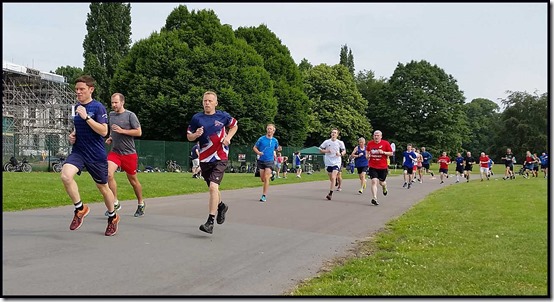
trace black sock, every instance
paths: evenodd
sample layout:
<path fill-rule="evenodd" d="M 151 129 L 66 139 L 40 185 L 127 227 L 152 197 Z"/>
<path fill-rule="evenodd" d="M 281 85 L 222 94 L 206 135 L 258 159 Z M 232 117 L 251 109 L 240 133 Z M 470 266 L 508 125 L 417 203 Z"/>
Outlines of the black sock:
<path fill-rule="evenodd" d="M 209 214 L 209 216 L 207 222 L 211 224 L 212 224 L 214 223 L 215 215 Z"/>
<path fill-rule="evenodd" d="M 332 195 L 333 193 L 332 189 L 331 191 L 330 189 L 329 195 Z"/>
<path fill-rule="evenodd" d="M 78 202 L 74 204 L 75 209 L 79 210 L 79 211 L 83 209 L 83 205 L 81 201 Z"/>

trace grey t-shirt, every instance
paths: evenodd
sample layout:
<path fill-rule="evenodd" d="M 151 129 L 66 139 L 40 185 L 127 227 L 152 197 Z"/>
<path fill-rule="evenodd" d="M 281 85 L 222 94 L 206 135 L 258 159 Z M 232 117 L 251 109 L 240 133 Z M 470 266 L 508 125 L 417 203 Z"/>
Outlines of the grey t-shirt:
<path fill-rule="evenodd" d="M 122 113 L 110 112 L 109 117 L 110 136 L 112 139 L 112 151 L 117 153 L 126 155 L 136 153 L 136 150 L 133 136 L 121 134 L 111 130 L 112 125 L 115 124 L 126 130 L 135 129 L 140 128 L 140 124 L 136 114 L 128 110 L 126 110 Z"/>

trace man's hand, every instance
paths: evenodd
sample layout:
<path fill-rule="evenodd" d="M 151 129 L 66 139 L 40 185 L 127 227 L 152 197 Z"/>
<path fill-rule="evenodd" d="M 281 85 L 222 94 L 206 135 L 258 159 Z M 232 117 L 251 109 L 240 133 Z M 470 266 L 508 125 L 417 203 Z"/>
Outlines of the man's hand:
<path fill-rule="evenodd" d="M 112 139 L 111 137 L 110 137 L 108 137 L 105 142 L 105 143 L 109 145 L 110 143 L 111 145 Z"/>
<path fill-rule="evenodd" d="M 112 131 L 119 133 L 122 133 L 122 129 L 123 130 L 120 126 L 116 124 L 112 124 Z"/>
<path fill-rule="evenodd" d="M 75 111 L 83 120 L 86 119 L 87 115 L 86 109 L 85 107 L 80 105 L 81 106 L 77 106 L 76 111 Z"/>

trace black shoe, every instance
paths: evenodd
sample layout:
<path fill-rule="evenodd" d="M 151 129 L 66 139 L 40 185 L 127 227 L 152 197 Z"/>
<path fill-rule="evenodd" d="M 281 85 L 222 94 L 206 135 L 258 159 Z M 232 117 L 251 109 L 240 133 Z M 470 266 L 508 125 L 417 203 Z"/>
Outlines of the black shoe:
<path fill-rule="evenodd" d="M 373 205 L 379 205 L 379 203 L 374 199 L 372 199 L 371 202 Z"/>
<path fill-rule="evenodd" d="M 213 223 L 209 223 L 207 222 L 204 224 L 200 225 L 199 229 L 204 232 L 211 234 L 213 233 Z"/>
<path fill-rule="evenodd" d="M 326 199 L 331 200 L 332 199 L 332 195 L 328 194 L 326 197 Z"/>
<path fill-rule="evenodd" d="M 386 196 L 387 196 L 388 192 L 386 188 L 387 187 L 383 188 L 383 195 Z"/>
<path fill-rule="evenodd" d="M 403 185 L 403 188 L 405 188 L 408 184 L 406 181 Z"/>
<path fill-rule="evenodd" d="M 216 217 L 217 224 L 223 224 L 225 220 L 225 213 L 227 212 L 228 208 L 228 206 L 222 202 L 218 205 L 217 215 L 217 219 Z"/>
<path fill-rule="evenodd" d="M 443 184 L 444 182 L 445 181 L 441 181 L 440 184 Z"/>
<path fill-rule="evenodd" d="M 144 215 L 145 209 L 145 203 L 144 201 L 143 205 L 138 205 L 136 212 L 134 213 L 134 217 L 139 217 Z"/>
<path fill-rule="evenodd" d="M 409 190 L 411 187 L 411 183 L 409 183 L 407 187 Z"/>
<path fill-rule="evenodd" d="M 432 172 L 430 172 L 431 176 L 434 177 L 434 173 Z"/>

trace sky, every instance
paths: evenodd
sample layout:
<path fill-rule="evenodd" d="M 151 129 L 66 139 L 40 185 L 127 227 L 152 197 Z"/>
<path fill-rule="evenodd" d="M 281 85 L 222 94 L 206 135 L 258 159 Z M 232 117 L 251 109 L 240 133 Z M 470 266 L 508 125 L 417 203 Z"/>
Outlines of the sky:
<path fill-rule="evenodd" d="M 304 57 L 314 66 L 319 64 L 338 65 L 341 47 L 345 45 L 352 51 L 356 73 L 360 71 L 373 71 L 377 78 L 390 78 L 398 65 L 423 60 L 439 67 L 455 79 L 467 102 L 477 98 L 485 98 L 499 103 L 509 95 L 506 91 L 522 91 L 541 94 L 548 91 L 548 12 L 550 4 L 546 2 L 534 3 L 392 3 L 382 2 L 350 3 L 190 3 L 131 3 L 132 42 L 147 38 L 154 32 L 159 32 L 169 14 L 179 5 L 185 5 L 190 10 L 212 9 L 223 24 L 230 24 L 234 30 L 240 27 L 255 27 L 265 24 L 289 50 L 297 65 Z M 85 24 L 90 3 L 2 3 L 3 41 L 2 54 L 5 61 L 49 72 L 61 66 L 83 67 L 83 39 L 87 33 Z"/>

